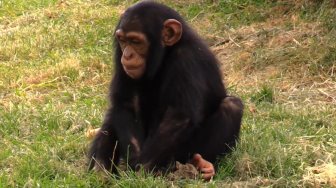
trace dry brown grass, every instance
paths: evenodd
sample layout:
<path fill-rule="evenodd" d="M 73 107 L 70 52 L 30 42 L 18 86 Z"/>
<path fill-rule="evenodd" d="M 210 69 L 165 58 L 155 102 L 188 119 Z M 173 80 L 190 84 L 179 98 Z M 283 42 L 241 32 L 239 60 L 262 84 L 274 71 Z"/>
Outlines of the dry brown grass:
<path fill-rule="evenodd" d="M 305 186 L 316 187 L 323 187 L 328 185 L 332 187 L 336 187 L 336 166 L 331 160 L 325 161 L 321 160 L 317 161 L 315 166 L 305 168 L 305 174 L 302 181 Z"/>
<path fill-rule="evenodd" d="M 244 92 L 248 93 L 264 84 L 272 85 L 276 92 L 276 99 L 280 102 L 292 104 L 296 103 L 317 104 L 332 104 L 336 105 L 336 90 L 335 75 L 336 63 L 327 71 L 314 76 L 310 71 L 310 65 L 316 63 L 315 58 L 322 58 L 325 49 L 316 49 L 316 44 L 313 44 L 312 37 L 323 36 L 323 28 L 317 23 L 305 23 L 299 20 L 295 15 L 288 19 L 287 18 L 274 20 L 268 20 L 267 22 L 254 24 L 226 32 L 221 38 L 227 42 L 223 45 L 213 46 L 213 50 L 217 55 L 222 65 L 223 72 L 225 73 L 225 80 L 228 85 L 236 85 L 239 92 Z M 287 56 L 281 52 L 288 50 L 299 52 L 295 57 Z M 304 57 L 310 51 L 314 51 L 310 62 L 305 62 Z M 285 25 L 289 22 L 293 23 L 293 27 L 289 28 Z M 326 43 L 327 38 L 319 38 L 322 43 Z M 302 62 L 294 62 L 303 56 Z M 258 48 L 262 48 L 262 52 L 255 51 Z"/>

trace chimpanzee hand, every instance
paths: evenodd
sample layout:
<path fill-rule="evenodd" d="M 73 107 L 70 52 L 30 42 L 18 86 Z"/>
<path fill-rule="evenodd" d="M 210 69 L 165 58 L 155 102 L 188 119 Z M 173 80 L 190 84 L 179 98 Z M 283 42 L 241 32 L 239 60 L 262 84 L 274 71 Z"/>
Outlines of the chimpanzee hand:
<path fill-rule="evenodd" d="M 202 178 L 207 181 L 211 180 L 212 178 L 215 174 L 215 170 L 213 164 L 206 160 L 202 158 L 203 157 L 199 154 L 195 154 L 190 162 L 192 164 L 202 173 Z"/>

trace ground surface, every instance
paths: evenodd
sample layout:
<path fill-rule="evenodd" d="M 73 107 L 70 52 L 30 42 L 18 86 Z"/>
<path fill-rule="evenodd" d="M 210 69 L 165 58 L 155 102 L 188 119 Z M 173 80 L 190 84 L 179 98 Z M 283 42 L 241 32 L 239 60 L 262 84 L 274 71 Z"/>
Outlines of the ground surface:
<path fill-rule="evenodd" d="M 336 13 L 334 1 L 301 0 L 297 1 L 278 0 L 272 1 L 263 0 L 253 1 L 246 0 L 200 1 L 168 1 L 164 2 L 178 10 L 208 43 L 221 62 L 225 83 L 231 94 L 242 97 L 246 106 L 240 143 L 233 153 L 222 160 L 221 166 L 215 179 L 207 184 L 197 180 L 171 180 L 142 173 L 125 172 L 120 179 L 87 173 L 86 152 L 89 141 L 84 134 L 88 129 L 100 126 L 104 112 L 108 104 L 106 98 L 109 81 L 113 73 L 111 41 L 112 32 L 119 15 L 132 1 L 92 1 L 70 0 L 48 1 L 28 0 L 0 0 L 0 187 L 53 187 L 57 186 L 72 187 L 112 186 L 127 187 L 176 187 L 180 186 L 199 187 L 220 187 L 224 186 L 247 187 L 272 186 L 279 187 L 336 187 Z"/>

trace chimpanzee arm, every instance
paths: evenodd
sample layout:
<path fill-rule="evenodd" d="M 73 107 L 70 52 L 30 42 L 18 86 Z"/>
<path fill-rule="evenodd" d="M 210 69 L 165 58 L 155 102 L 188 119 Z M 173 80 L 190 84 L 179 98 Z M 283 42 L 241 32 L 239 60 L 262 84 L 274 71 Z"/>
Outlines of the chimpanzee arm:
<path fill-rule="evenodd" d="M 117 71 L 112 82 L 110 90 L 110 102 L 114 105 L 108 109 L 100 132 L 96 136 L 92 143 L 89 155 L 91 161 L 90 168 L 96 167 L 95 162 L 96 161 L 109 171 L 112 167 L 112 158 L 113 160 L 113 164 L 118 165 L 120 155 L 127 155 L 129 162 L 131 162 L 133 158 L 137 158 L 138 156 L 143 139 L 143 133 L 142 126 L 137 124 L 136 117 L 136 112 L 135 105 L 137 98 L 134 92 L 133 82 L 120 70 L 121 68 L 117 66 L 116 69 Z"/>
<path fill-rule="evenodd" d="M 136 114 L 133 108 L 133 104 L 132 106 L 114 107 L 113 112 L 113 116 L 112 123 L 113 121 L 114 130 L 118 136 L 118 140 L 120 145 L 121 153 L 128 160 L 128 164 L 132 167 L 134 165 L 133 162 L 139 155 L 144 138 L 144 132 L 143 128 L 140 123 L 137 119 Z"/>
<path fill-rule="evenodd" d="M 150 170 L 157 166 L 165 165 L 174 156 L 176 151 L 182 142 L 188 139 L 193 132 L 194 129 L 191 120 L 184 114 L 175 110 L 170 108 L 166 112 L 164 117 L 153 137 L 147 139 L 144 145 L 139 158 L 139 164 L 143 165 L 144 168 Z"/>
<path fill-rule="evenodd" d="M 113 130 L 112 122 L 113 112 L 112 114 L 112 109 L 109 109 L 106 114 L 104 122 L 100 130 L 95 137 L 92 143 L 91 144 L 90 149 L 88 155 L 90 161 L 89 162 L 89 170 L 95 168 L 95 170 L 105 169 L 110 170 L 114 172 L 116 172 L 115 168 L 112 168 L 112 162 L 113 160 L 113 164 L 118 164 L 119 160 L 120 150 L 120 148 L 117 141 L 118 140 L 117 136 Z"/>
<path fill-rule="evenodd" d="M 168 74 L 162 82 L 161 85 L 161 89 L 159 94 L 160 98 L 160 106 L 166 107 L 166 111 L 164 112 L 163 117 L 160 121 L 158 127 L 155 132 L 151 137 L 147 138 L 143 146 L 139 160 L 139 164 L 143 165 L 145 169 L 151 169 L 156 166 L 166 165 L 176 154 L 180 148 L 185 142 L 190 140 L 203 119 L 204 119 L 204 107 L 206 95 L 205 91 L 207 88 L 201 75 L 187 74 L 182 66 L 183 62 L 178 62 L 170 61 L 173 62 L 171 69 L 167 69 Z"/>
<path fill-rule="evenodd" d="M 112 171 L 114 170 L 112 165 L 118 165 L 120 155 L 126 155 L 128 161 L 131 166 L 133 166 L 134 160 L 138 157 L 143 139 L 143 132 L 142 127 L 136 124 L 135 116 L 132 110 L 122 107 L 115 106 L 108 110 L 104 123 L 100 131 L 95 138 L 90 149 L 89 156 L 92 160 L 90 166 L 91 169 L 95 166 L 95 162 L 98 162 L 103 168 L 110 170 L 112 167 Z"/>

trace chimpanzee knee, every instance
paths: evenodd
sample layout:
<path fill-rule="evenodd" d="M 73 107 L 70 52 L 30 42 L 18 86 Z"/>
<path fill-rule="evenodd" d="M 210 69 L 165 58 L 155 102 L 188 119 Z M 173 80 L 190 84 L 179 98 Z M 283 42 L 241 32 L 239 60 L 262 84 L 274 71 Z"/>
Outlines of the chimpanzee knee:
<path fill-rule="evenodd" d="M 223 112 L 227 115 L 229 115 L 234 118 L 241 121 L 241 120 L 243 113 L 243 109 L 244 107 L 242 102 L 241 99 L 238 98 L 233 96 L 229 96 L 225 98 L 224 98 L 221 104 L 221 108 Z"/>

